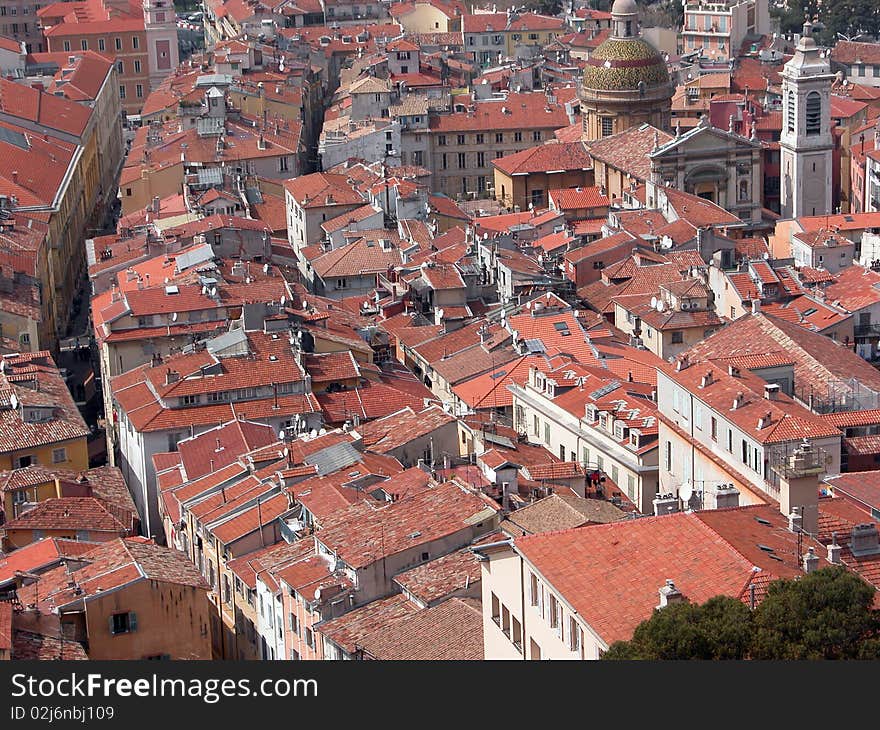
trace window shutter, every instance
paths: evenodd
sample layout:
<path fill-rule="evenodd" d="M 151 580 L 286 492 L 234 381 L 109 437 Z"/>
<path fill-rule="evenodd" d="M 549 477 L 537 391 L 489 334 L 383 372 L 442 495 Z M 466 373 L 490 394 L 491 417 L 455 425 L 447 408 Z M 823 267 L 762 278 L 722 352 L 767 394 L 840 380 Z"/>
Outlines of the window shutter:
<path fill-rule="evenodd" d="M 137 618 L 136 613 L 130 611 L 128 615 L 129 617 L 129 631 L 132 632 L 137 629 Z"/>
<path fill-rule="evenodd" d="M 563 636 L 563 624 L 562 607 L 561 603 L 557 602 L 556 607 L 556 621 L 557 625 L 556 628 L 557 634 L 561 639 Z"/>
<path fill-rule="evenodd" d="M 111 635 L 115 635 L 114 624 L 114 618 L 112 614 L 109 618 L 109 631 Z"/>

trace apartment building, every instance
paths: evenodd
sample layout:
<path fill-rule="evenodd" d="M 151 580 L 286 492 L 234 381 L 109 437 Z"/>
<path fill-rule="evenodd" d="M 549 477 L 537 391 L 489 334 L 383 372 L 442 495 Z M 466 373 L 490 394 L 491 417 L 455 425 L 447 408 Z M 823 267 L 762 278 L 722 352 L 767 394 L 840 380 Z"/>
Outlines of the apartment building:
<path fill-rule="evenodd" d="M 453 112 L 431 116 L 428 130 L 433 189 L 458 199 L 468 199 L 487 195 L 494 182 L 493 160 L 533 147 L 538 143 L 552 139 L 554 131 L 571 124 L 569 115 L 576 90 L 572 87 L 556 90 L 551 96 L 540 93 L 509 93 L 496 98 L 472 101 Z"/>
<path fill-rule="evenodd" d="M 482 565 L 482 603 L 485 659 L 514 660 L 597 660 L 613 642 L 629 640 L 638 625 L 669 605 L 683 600 L 698 604 L 720 594 L 756 604 L 766 595 L 766 584 L 775 577 L 793 578 L 820 565 L 811 552 L 821 546 L 791 529 L 785 516 L 770 505 L 726 510 L 680 513 L 525 536 L 472 547 Z M 761 544 L 756 546 L 754 527 L 758 527 Z"/>
<path fill-rule="evenodd" d="M 283 427 L 299 427 L 300 419 L 312 429 L 320 426 L 320 408 L 311 392 L 309 376 L 302 369 L 295 349 L 286 336 L 255 331 L 246 333 L 239 329 L 207 341 L 197 349 L 166 358 L 162 361 L 145 365 L 111 379 L 115 442 L 118 446 L 120 467 L 125 475 L 148 535 L 158 534 L 161 529 L 153 454 L 175 450 L 179 441 L 202 432 L 231 419 L 243 418 L 270 425 L 276 432 Z"/>
<path fill-rule="evenodd" d="M 87 438 L 89 431 L 69 391 L 50 354 L 46 350 L 33 353 L 6 355 L 0 359 L 0 379 L 5 395 L 0 410 L 0 469 L 6 470 L 38 465 L 63 469 L 83 470 L 88 468 Z M 20 496 L 24 502 L 25 495 Z"/>
<path fill-rule="evenodd" d="M 612 373 L 574 363 L 544 373 L 530 366 L 528 380 L 524 385 L 512 384 L 507 386 L 513 395 L 514 426 L 518 432 L 526 434 L 530 442 L 537 443 L 564 461 L 580 462 L 588 469 L 600 471 L 635 503 L 640 512 L 650 513 L 658 484 L 658 427 L 656 406 L 650 399 L 652 386 L 618 379 Z"/>
<path fill-rule="evenodd" d="M 656 293 L 625 294 L 613 298 L 615 326 L 625 333 L 639 340 L 640 344 L 664 360 L 677 355 L 712 334 L 723 323 L 710 304 L 710 292 L 703 283 L 696 279 L 683 279 L 679 281 L 660 284 Z"/>
<path fill-rule="evenodd" d="M 776 381 L 793 382 L 793 368 L 772 355 L 721 358 L 691 361 L 685 352 L 671 372 L 658 371 L 657 401 L 660 423 L 660 491 L 665 494 L 683 494 L 686 503 L 694 491 L 701 492 L 702 505 L 709 508 L 726 505 L 726 485 L 739 491 L 739 504 L 754 504 L 780 498 L 780 478 L 775 470 L 803 443 L 821 456 L 821 473 L 840 473 L 841 431 L 794 401 Z"/>
<path fill-rule="evenodd" d="M 207 584 L 196 569 L 178 552 L 142 541 L 117 539 L 96 546 L 69 563 L 42 573 L 39 579 L 19 588 L 18 597 L 23 605 L 32 606 L 42 614 L 58 616 L 66 638 L 88 647 L 88 657 L 95 660 L 148 659 L 167 659 L 190 660 L 212 658 Z"/>
<path fill-rule="evenodd" d="M 680 37 L 680 51 L 684 54 L 698 52 L 701 58 L 715 62 L 724 63 L 736 57 L 747 36 L 754 37 L 770 34 L 771 30 L 768 0 L 730 0 L 719 2 L 708 0 L 698 0 L 684 4 L 684 21 Z"/>
<path fill-rule="evenodd" d="M 529 13 L 520 14 L 509 10 L 505 13 L 480 13 L 464 16 L 462 20 L 462 32 L 465 53 L 483 68 L 494 65 L 504 58 L 528 58 L 536 55 L 558 36 L 564 35 L 566 31 L 565 21 L 559 18 Z"/>
<path fill-rule="evenodd" d="M 46 47 L 38 17 L 38 12 L 42 6 L 42 3 L 29 0 L 13 0 L 13 1 L 0 6 L 0 32 L 4 38 L 13 41 L 17 44 L 23 44 L 27 53 L 37 53 L 45 51 Z"/>
<path fill-rule="evenodd" d="M 833 63 L 842 66 L 850 83 L 874 87 L 880 87 L 880 56 L 876 43 L 842 40 L 838 40 L 831 50 L 831 59 Z"/>
<path fill-rule="evenodd" d="M 54 52 L 73 53 L 91 50 L 110 57 L 116 65 L 118 94 L 123 110 L 129 115 L 138 114 L 150 90 L 150 78 L 148 62 L 148 50 L 143 11 L 140 2 L 133 2 L 128 9 L 110 9 L 99 3 L 78 2 L 74 3 L 54 3 L 41 9 L 38 14 L 46 44 L 45 51 Z"/>

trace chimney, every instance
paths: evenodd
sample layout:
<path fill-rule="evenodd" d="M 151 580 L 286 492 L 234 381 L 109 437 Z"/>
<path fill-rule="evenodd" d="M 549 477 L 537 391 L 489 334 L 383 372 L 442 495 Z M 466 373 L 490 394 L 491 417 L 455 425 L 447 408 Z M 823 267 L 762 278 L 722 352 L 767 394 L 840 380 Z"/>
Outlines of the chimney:
<path fill-rule="evenodd" d="M 506 481 L 502 483 L 502 507 L 504 511 L 509 511 L 510 507 L 510 483 Z"/>
<path fill-rule="evenodd" d="M 840 564 L 841 560 L 840 554 L 842 548 L 837 544 L 836 533 L 832 531 L 832 543 L 827 546 L 827 558 L 829 563 L 836 564 Z"/>
<path fill-rule="evenodd" d="M 17 170 L 13 170 L 11 174 L 12 176 L 13 182 L 18 185 L 18 174 L 19 174 Z"/>
<path fill-rule="evenodd" d="M 676 362 L 676 370 L 679 371 L 683 370 L 687 368 L 689 364 L 689 358 L 685 353 L 679 356 Z"/>
<path fill-rule="evenodd" d="M 819 563 L 819 557 L 815 554 L 815 550 L 813 547 L 809 547 L 807 552 L 803 557 L 803 568 L 805 573 L 810 573 L 818 569 Z"/>
<path fill-rule="evenodd" d="M 665 585 L 659 589 L 659 603 L 657 609 L 665 607 L 670 604 L 684 601 L 683 600 L 683 596 L 680 590 L 676 588 L 674 582 L 670 579 L 666 579 Z"/>
<path fill-rule="evenodd" d="M 856 525 L 852 529 L 851 538 L 849 547 L 854 557 L 859 557 L 874 555 L 880 552 L 880 536 L 875 523 L 864 523 Z"/>
<path fill-rule="evenodd" d="M 808 442 L 805 441 L 797 447 L 794 453 L 771 465 L 771 469 L 779 476 L 779 510 L 786 518 L 795 511 L 795 506 L 801 519 L 801 530 L 814 536 L 818 530 L 818 504 L 819 476 L 825 469 L 824 459 L 821 452 L 814 449 Z"/>
<path fill-rule="evenodd" d="M 728 374 L 733 377 L 739 377 L 741 373 L 739 368 L 729 363 L 728 368 Z"/>
<path fill-rule="evenodd" d="M 764 387 L 764 397 L 769 400 L 778 400 L 778 396 L 780 391 L 780 386 L 775 383 L 767 383 Z"/>
<path fill-rule="evenodd" d="M 759 314 L 761 310 L 761 304 L 760 299 L 754 299 L 751 303 L 751 310 L 752 314 Z"/>
<path fill-rule="evenodd" d="M 798 533 L 802 531 L 803 527 L 803 518 L 801 512 L 801 508 L 798 506 L 793 506 L 791 512 L 788 516 L 788 520 L 789 530 L 794 533 Z"/>
<path fill-rule="evenodd" d="M 744 393 L 741 391 L 737 393 L 737 394 L 733 401 L 732 406 L 732 410 L 735 410 L 740 407 L 743 403 L 744 397 Z"/>
<path fill-rule="evenodd" d="M 165 384 L 168 385 L 178 381 L 180 378 L 180 374 L 176 371 L 168 368 L 166 372 Z"/>
<path fill-rule="evenodd" d="M 713 374 L 712 370 L 708 370 L 702 377 L 701 382 L 701 388 L 705 388 L 713 383 Z"/>

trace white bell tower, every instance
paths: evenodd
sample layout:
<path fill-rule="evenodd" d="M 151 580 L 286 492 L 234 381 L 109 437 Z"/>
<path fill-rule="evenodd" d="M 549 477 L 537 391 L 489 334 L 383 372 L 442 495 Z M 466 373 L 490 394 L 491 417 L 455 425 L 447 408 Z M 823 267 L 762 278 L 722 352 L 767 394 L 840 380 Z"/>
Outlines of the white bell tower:
<path fill-rule="evenodd" d="M 811 34 L 811 24 L 807 22 L 792 59 L 785 64 L 782 77 L 783 126 L 780 139 L 781 214 L 785 218 L 827 214 L 832 212 L 832 162 L 833 138 L 831 130 L 830 93 L 834 76 L 831 72 L 830 60 L 820 52 Z"/>

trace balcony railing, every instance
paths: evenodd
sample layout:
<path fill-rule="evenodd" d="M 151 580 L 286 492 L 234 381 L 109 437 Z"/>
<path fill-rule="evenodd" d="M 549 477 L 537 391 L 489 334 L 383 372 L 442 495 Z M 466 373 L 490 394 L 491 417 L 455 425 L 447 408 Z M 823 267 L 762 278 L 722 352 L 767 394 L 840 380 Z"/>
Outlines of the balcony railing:
<path fill-rule="evenodd" d="M 866 324 L 854 325 L 854 335 L 857 337 L 863 337 L 880 336 L 880 323 L 870 323 Z"/>

